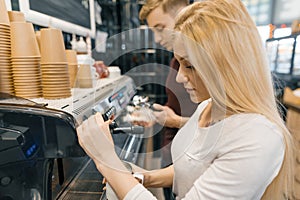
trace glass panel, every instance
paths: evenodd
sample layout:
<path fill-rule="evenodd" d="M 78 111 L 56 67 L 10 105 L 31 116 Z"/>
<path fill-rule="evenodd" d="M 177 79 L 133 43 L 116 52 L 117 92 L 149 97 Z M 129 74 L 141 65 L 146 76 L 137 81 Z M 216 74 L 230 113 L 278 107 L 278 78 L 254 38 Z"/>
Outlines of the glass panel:
<path fill-rule="evenodd" d="M 271 16 L 273 0 L 242 0 L 256 24 L 259 25 L 266 25 L 271 23 Z"/>
<path fill-rule="evenodd" d="M 300 75 L 300 36 L 298 36 L 296 41 L 296 43 L 297 41 L 295 50 L 294 63 L 294 69 L 293 74 L 296 75 Z"/>
<path fill-rule="evenodd" d="M 290 73 L 291 61 L 293 47 L 294 39 L 292 38 L 288 38 L 290 39 L 283 39 L 279 41 L 278 48 L 278 52 L 277 65 L 276 72 L 281 73 L 288 74 Z"/>
<path fill-rule="evenodd" d="M 267 42 L 266 45 L 267 54 L 270 67 L 270 70 L 273 71 L 275 70 L 275 67 L 276 57 L 278 45 L 278 41 L 274 41 L 270 42 Z"/>

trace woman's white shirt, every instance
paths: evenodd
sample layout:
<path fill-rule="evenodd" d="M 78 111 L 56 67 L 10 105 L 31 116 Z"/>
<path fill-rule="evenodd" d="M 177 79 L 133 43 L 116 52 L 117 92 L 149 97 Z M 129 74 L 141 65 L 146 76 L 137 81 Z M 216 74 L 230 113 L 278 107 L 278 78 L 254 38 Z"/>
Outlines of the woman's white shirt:
<path fill-rule="evenodd" d="M 172 145 L 172 157 L 174 169 L 174 173 L 173 190 L 177 197 L 176 199 L 186 199 L 191 200 L 206 199 L 260 199 L 267 187 L 277 175 L 281 167 L 284 155 L 284 148 L 283 137 L 280 130 L 264 116 L 257 114 L 239 114 L 233 115 L 211 126 L 203 128 L 198 126 L 199 117 L 210 100 L 201 103 L 189 121 L 179 130 L 174 139 Z M 155 199 L 155 197 L 140 184 L 135 187 L 126 195 L 125 199 Z"/>

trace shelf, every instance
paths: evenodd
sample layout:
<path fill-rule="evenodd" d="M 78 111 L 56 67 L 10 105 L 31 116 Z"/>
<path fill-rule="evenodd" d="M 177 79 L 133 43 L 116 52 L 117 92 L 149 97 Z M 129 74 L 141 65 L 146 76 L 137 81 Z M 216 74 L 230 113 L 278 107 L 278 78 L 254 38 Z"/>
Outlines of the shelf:
<path fill-rule="evenodd" d="M 266 45 L 266 47 L 270 68 L 273 72 L 275 74 L 282 80 L 287 82 L 287 84 L 293 84 L 296 82 L 300 81 L 299 74 L 300 76 L 299 61 L 299 54 L 295 54 L 297 47 L 297 41 L 299 42 L 300 38 L 299 34 L 295 34 L 293 35 L 276 38 L 268 39 Z"/>
<path fill-rule="evenodd" d="M 294 34 L 289 36 L 280 37 L 276 38 L 271 38 L 266 40 L 266 42 L 270 42 L 280 40 L 292 38 L 295 38 L 300 35 L 300 33 L 296 33 L 298 34 Z"/>
<path fill-rule="evenodd" d="M 291 59 L 287 60 L 278 60 L 277 62 L 278 64 L 282 64 L 286 63 L 287 64 L 291 64 Z"/>

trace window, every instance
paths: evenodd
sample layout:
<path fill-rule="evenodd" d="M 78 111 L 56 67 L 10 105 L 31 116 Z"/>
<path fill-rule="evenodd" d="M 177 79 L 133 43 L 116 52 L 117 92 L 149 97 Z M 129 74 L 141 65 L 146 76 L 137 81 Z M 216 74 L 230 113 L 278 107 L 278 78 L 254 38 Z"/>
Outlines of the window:
<path fill-rule="evenodd" d="M 273 4 L 273 0 L 242 0 L 248 10 L 249 13 L 252 17 L 256 24 L 257 25 L 266 25 L 271 23 L 272 10 Z"/>

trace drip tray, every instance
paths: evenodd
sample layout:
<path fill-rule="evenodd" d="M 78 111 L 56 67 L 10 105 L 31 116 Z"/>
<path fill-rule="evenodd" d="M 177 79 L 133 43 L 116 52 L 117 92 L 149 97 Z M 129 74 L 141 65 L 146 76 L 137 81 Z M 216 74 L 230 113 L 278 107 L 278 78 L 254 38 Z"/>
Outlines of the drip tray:
<path fill-rule="evenodd" d="M 103 192 L 103 185 L 102 183 L 103 177 L 97 170 L 95 164 L 94 166 L 94 162 L 89 159 L 85 166 L 81 169 L 77 175 L 68 186 L 60 196 L 58 199 L 59 200 L 99 200 Z"/>

